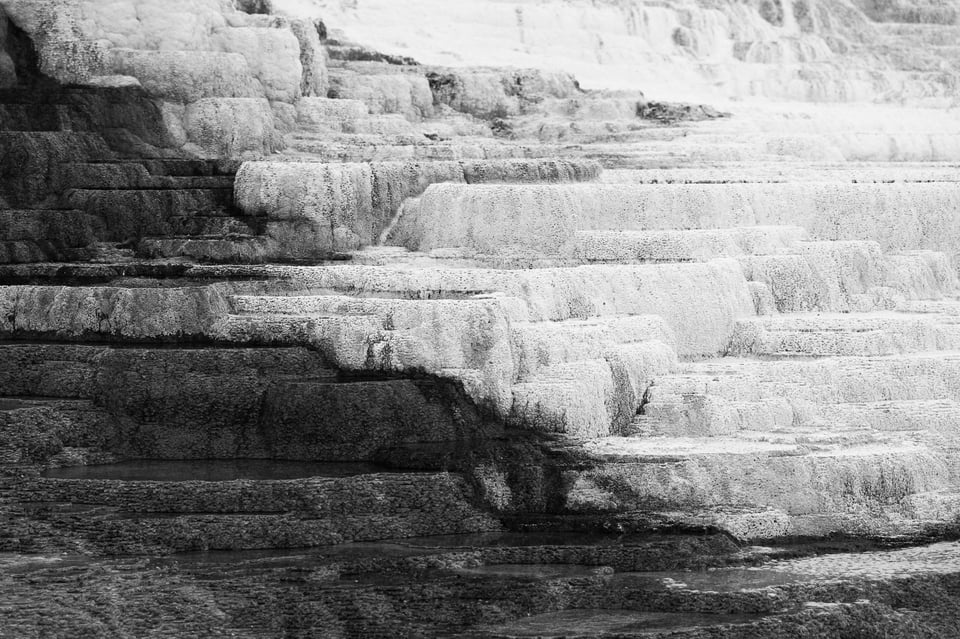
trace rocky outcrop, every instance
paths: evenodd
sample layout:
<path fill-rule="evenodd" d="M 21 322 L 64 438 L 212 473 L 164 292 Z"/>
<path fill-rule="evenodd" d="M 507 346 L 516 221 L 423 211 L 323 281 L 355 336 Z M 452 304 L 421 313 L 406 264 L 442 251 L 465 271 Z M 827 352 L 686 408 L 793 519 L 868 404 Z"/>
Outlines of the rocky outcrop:
<path fill-rule="evenodd" d="M 360 164 L 339 164 L 276 162 L 245 162 L 237 176 L 236 203 L 246 215 L 267 217 L 267 234 L 278 246 L 276 257 L 291 259 L 313 259 L 333 253 L 352 250 L 378 243 L 406 199 L 421 194 L 431 183 L 444 182 L 472 183 L 493 182 L 568 182 L 594 179 L 599 173 L 599 166 L 591 162 L 544 160 L 508 160 L 469 162 L 383 162 Z"/>
<path fill-rule="evenodd" d="M 442 3 L 423 3 L 410 11 L 402 11 L 386 2 L 373 2 L 352 10 L 332 1 L 320 3 L 326 20 L 337 24 L 359 42 L 427 64 L 462 66 L 508 66 L 573 71 L 586 88 L 639 89 L 656 99 L 705 100 L 759 95 L 779 99 L 827 101 L 869 101 L 922 96 L 948 103 L 951 95 L 953 61 L 948 51 L 934 53 L 928 62 L 924 38 L 888 38 L 885 25 L 888 21 L 949 25 L 956 8 L 941 3 L 813 2 L 806 0 L 739 2 L 594 3 L 524 2 L 509 6 L 475 0 L 464 5 L 452 20 L 443 11 Z M 427 35 L 414 41 L 401 35 L 400 24 L 425 28 Z M 293 2 L 275 2 L 291 12 L 304 12 L 306 8 Z"/>
<path fill-rule="evenodd" d="M 952 32 L 930 3 L 620 2 L 406 3 L 261 0 L 0 2 L 0 499 L 0 576 L 8 631 L 18 636 L 74 635 L 415 637 L 544 635 L 836 637 L 955 636 L 956 547 L 947 542 L 957 531 L 960 346 L 955 201 L 960 130 L 953 113 L 929 107 L 952 83 Z M 706 85 L 716 94 L 919 100 L 925 105 L 817 106 L 746 101 L 708 107 Z M 418 50 L 406 56 L 360 44 L 381 25 Z M 622 90 L 583 90 L 607 71 L 624 74 Z M 658 92 L 657 79 L 700 95 L 690 104 Z M 451 37 L 460 60 L 432 58 L 431 49 Z M 486 65 L 476 54 L 506 57 L 512 68 Z M 526 69 L 539 55 L 563 71 Z"/>
<path fill-rule="evenodd" d="M 309 21 L 265 20 L 234 10 L 230 3 L 214 0 L 198 3 L 180 2 L 161 10 L 152 2 L 118 2 L 52 3 L 38 8 L 12 0 L 3 5 L 12 24 L 32 39 L 43 72 L 60 82 L 101 84 L 109 78 L 124 76 L 142 87 L 161 106 L 168 144 L 207 157 L 237 156 L 269 153 L 282 145 L 269 101 L 292 104 L 302 96 L 326 91 L 325 59 L 319 45 L 319 37 Z M 254 100 L 255 104 L 236 103 L 236 99 Z"/>
<path fill-rule="evenodd" d="M 885 250 L 930 249 L 952 251 L 957 242 L 948 223 L 956 206 L 954 201 L 959 193 L 952 183 L 875 184 L 825 183 L 773 184 L 607 185 L 592 184 L 543 187 L 436 185 L 426 190 L 421 198 L 407 204 L 393 232 L 396 241 L 416 250 L 465 246 L 481 252 L 504 251 L 523 254 L 562 255 L 572 252 L 576 231 L 592 229 L 657 230 L 674 227 L 709 228 L 779 224 L 799 224 L 807 228 L 813 238 L 825 240 L 877 240 Z"/>

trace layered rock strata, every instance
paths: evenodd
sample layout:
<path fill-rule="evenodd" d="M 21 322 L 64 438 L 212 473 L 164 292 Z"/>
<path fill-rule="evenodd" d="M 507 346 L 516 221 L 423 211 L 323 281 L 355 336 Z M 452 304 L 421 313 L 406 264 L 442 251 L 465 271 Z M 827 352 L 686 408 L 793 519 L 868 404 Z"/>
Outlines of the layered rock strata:
<path fill-rule="evenodd" d="M 432 66 L 329 35 L 333 19 L 355 20 L 333 7 L 326 22 L 291 2 L 0 2 L 0 502 L 4 629 L 17 636 L 328 636 L 332 637 L 705 636 L 946 637 L 956 633 L 956 547 L 960 350 L 956 218 L 959 126 L 952 112 L 921 106 L 704 105 L 649 102 L 640 92 L 586 91 L 568 72 Z M 734 27 L 734 66 L 804 83 L 771 82 L 766 94 L 942 96 L 951 75 L 909 74 L 872 40 L 879 31 L 905 48 L 935 32 L 945 61 L 950 12 L 938 5 L 766 3 L 644 6 L 632 30 L 663 39 L 649 54 L 679 47 L 701 58 L 730 44 L 721 27 Z M 577 7 L 514 6 L 532 56 L 540 23 Z M 626 7 L 609 5 L 589 13 L 605 31 Z"/>

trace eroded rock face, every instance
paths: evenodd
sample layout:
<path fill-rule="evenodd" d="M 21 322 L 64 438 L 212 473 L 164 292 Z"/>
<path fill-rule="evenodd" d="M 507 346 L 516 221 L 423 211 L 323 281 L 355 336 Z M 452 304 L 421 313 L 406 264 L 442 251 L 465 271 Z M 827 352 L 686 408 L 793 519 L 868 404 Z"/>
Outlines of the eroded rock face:
<path fill-rule="evenodd" d="M 448 162 L 381 162 L 365 164 L 341 164 L 270 162 L 245 163 L 238 174 L 236 186 L 238 207 L 248 215 L 267 217 L 268 235 L 275 239 L 289 258 L 306 258 L 353 250 L 380 242 L 406 199 L 421 194 L 431 183 L 446 182 L 471 183 L 494 182 L 569 182 L 590 179 L 599 174 L 599 166 L 590 162 L 508 160 L 504 161 Z"/>
<path fill-rule="evenodd" d="M 0 562 L 15 634 L 223 634 L 424 637 L 583 633 L 790 637 L 814 630 L 823 636 L 953 636 L 957 568 L 952 545 L 802 559 L 837 552 L 837 538 L 927 540 L 956 533 L 960 386 L 955 170 L 942 160 L 960 160 L 960 122 L 928 101 L 951 86 L 949 16 L 928 5 L 793 1 L 624 3 L 490 2 L 335 5 L 319 2 L 0 2 L 0 459 Z M 925 107 L 682 103 L 657 93 L 657 73 L 671 85 L 731 94 L 834 99 L 917 97 Z M 628 69 L 647 91 L 584 90 L 594 71 Z M 364 46 L 385 20 L 392 21 L 383 42 L 415 32 L 416 57 Z M 480 66 L 470 43 L 490 36 L 483 52 L 510 55 L 511 68 Z M 456 37 L 459 60 L 430 59 L 431 46 Z M 920 37 L 939 44 L 919 58 L 908 54 Z M 526 69 L 545 54 L 558 71 Z M 474 22 L 470 34 L 457 33 L 459 16 Z M 414 32 L 402 26 L 430 11 Z"/>
<path fill-rule="evenodd" d="M 358 41 L 394 54 L 410 56 L 425 64 L 530 67 L 573 73 L 588 88 L 640 89 L 659 99 L 705 100 L 723 97 L 761 95 L 778 99 L 833 101 L 886 99 L 891 94 L 948 98 L 950 81 L 934 76 L 938 64 L 925 61 L 923 40 L 886 39 L 885 22 L 950 24 L 956 8 L 942 4 L 849 2 L 812 2 L 808 0 L 759 0 L 755 2 L 683 2 L 651 3 L 522 2 L 507 6 L 480 0 L 463 5 L 453 19 L 436 19 L 443 14 L 442 3 L 423 2 L 402 10 L 385 2 L 368 3 L 353 10 L 338 2 L 318 2 L 315 8 L 290 0 L 274 4 L 292 13 L 323 12 L 328 22 L 336 21 Z M 428 25 L 426 37 L 413 41 L 398 34 L 397 24 Z M 703 59 L 711 62 L 706 68 L 698 65 Z"/>
<path fill-rule="evenodd" d="M 61 82 L 112 83 L 114 75 L 133 78 L 162 108 L 168 143 L 205 156 L 237 156 L 268 153 L 278 147 L 280 137 L 269 107 L 243 108 L 230 100 L 241 98 L 292 103 L 305 93 L 313 95 L 326 91 L 325 61 L 313 23 L 278 19 L 265 21 L 235 10 L 232 3 L 216 0 L 194 3 L 182 2 L 161 9 L 153 2 L 88 2 L 34 6 L 12 0 L 4 5 L 11 23 L 32 39 L 42 72 Z M 213 142 L 214 134 L 218 140 L 231 139 L 231 143 Z M 215 107 L 211 101 L 226 100 Z"/>

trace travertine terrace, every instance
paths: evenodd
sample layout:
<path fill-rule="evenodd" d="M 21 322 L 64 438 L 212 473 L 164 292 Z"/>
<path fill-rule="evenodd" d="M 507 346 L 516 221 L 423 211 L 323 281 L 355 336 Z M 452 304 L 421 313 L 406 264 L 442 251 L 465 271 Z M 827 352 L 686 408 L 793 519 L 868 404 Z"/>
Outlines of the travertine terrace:
<path fill-rule="evenodd" d="M 960 3 L 952 0 L 408 0 L 0 0 L 0 637 L 954 637 L 960 635 L 960 257 Z"/>

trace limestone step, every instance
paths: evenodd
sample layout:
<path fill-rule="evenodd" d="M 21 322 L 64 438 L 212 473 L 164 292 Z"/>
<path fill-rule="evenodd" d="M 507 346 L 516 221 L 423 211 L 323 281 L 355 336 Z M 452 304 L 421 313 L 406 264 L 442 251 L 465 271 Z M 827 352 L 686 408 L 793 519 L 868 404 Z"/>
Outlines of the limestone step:
<path fill-rule="evenodd" d="M 674 350 L 662 342 L 651 340 L 644 342 L 620 345 L 609 359 L 590 359 L 558 363 L 540 368 L 536 374 L 525 377 L 511 386 L 512 403 L 508 417 L 509 422 L 518 427 L 543 433 L 562 433 L 573 438 L 596 437 L 627 432 L 642 399 L 643 389 L 650 378 L 671 369 L 675 360 Z"/>
<path fill-rule="evenodd" d="M 515 322 L 511 324 L 513 354 L 516 364 L 516 373 L 520 379 L 536 374 L 539 370 L 563 363 L 581 361 L 614 356 L 613 351 L 621 347 L 655 340 L 672 348 L 676 339 L 672 330 L 661 317 L 654 315 L 633 315 L 599 319 L 546 322 Z"/>
<path fill-rule="evenodd" d="M 4 346 L 0 379 L 14 406 L 23 397 L 45 394 L 96 401 L 109 418 L 109 428 L 73 434 L 68 446 L 87 446 L 87 436 L 111 453 L 149 459 L 222 459 L 252 457 L 295 460 L 336 461 L 387 459 L 409 464 L 414 458 L 434 468 L 453 446 L 497 431 L 454 383 L 433 377 L 414 378 L 373 371 L 353 376 L 330 369 L 321 355 L 302 348 L 260 348 L 146 349 L 42 344 Z M 37 427 L 36 437 L 47 441 L 46 429 Z"/>
<path fill-rule="evenodd" d="M 105 253 L 103 260 L 97 262 L 53 263 L 48 262 L 35 264 L 0 265 L 0 279 L 7 285 L 36 285 L 41 284 L 78 285 L 101 284 L 128 277 L 152 279 L 165 279 L 182 277 L 198 265 L 180 261 L 165 260 L 161 261 L 133 260 L 134 254 L 132 249 L 117 248 L 113 243 L 113 250 L 110 254 Z M 207 279 L 218 280 L 219 278 L 208 271 Z"/>
<path fill-rule="evenodd" d="M 120 160 L 116 162 L 128 162 L 144 166 L 152 176 L 183 177 L 213 177 L 217 176 L 226 177 L 234 175 L 241 164 L 242 160 L 229 158 L 207 159 L 160 158 L 139 158 L 127 160 Z"/>
<path fill-rule="evenodd" d="M 603 556 L 604 546 L 558 537 L 547 546 L 505 547 L 504 557 L 516 554 L 516 561 L 481 558 L 479 565 L 468 563 L 498 542 L 508 544 L 516 535 L 473 535 L 474 545 L 441 554 L 423 554 L 431 539 L 395 540 L 379 546 L 379 552 L 396 554 L 378 562 L 375 544 L 344 544 L 325 550 L 202 552 L 159 558 L 150 569 L 125 558 L 68 557 L 59 562 L 46 554 L 10 554 L 5 560 L 5 571 L 20 578 L 9 580 L 10 628 L 26 635 L 40 625 L 35 619 L 58 609 L 39 593 L 56 592 L 80 580 L 98 592 L 125 587 L 131 591 L 118 605 L 125 621 L 122 628 L 136 634 L 148 625 L 140 611 L 157 610 L 157 600 L 181 591 L 186 583 L 206 600 L 217 600 L 223 617 L 165 623 L 171 634 L 208 634 L 226 623 L 252 634 L 269 634 L 279 624 L 289 633 L 335 624 L 351 636 L 494 637 L 564 636 L 657 637 L 696 633 L 725 638 L 746 636 L 795 637 L 814 624 L 825 636 L 840 636 L 845 629 L 879 621 L 891 638 L 915 637 L 916 617 L 890 613 L 891 604 L 906 592 L 946 593 L 956 568 L 954 544 L 945 543 L 895 550 L 834 553 L 746 566 L 769 558 L 756 550 L 744 557 L 717 549 L 693 535 L 627 544 L 606 537 L 607 547 L 649 557 L 652 567 L 645 567 L 642 558 L 630 572 L 612 572 L 608 563 L 576 563 L 575 556 L 587 558 Z M 705 558 L 719 552 L 734 564 L 704 571 L 683 562 L 693 547 Z M 293 593 L 324 604 L 279 613 L 269 602 Z M 851 588 L 872 593 L 870 602 L 844 603 Z M 487 606 L 484 616 L 471 614 L 475 600 L 482 599 Z M 949 635 L 952 618 L 934 628 Z M 372 599 L 381 603 L 374 610 L 356 603 Z M 438 545 L 452 538 L 436 537 Z M 678 563 L 668 564 L 672 552 Z M 171 572 L 178 576 L 170 586 Z"/>
<path fill-rule="evenodd" d="M 847 241 L 811 242 L 798 242 L 789 249 L 773 255 L 743 255 L 738 258 L 748 281 L 761 285 L 778 312 L 827 311 L 867 311 L 909 308 L 907 300 L 936 299 L 954 293 L 958 286 L 956 268 L 950 256 L 941 252 L 919 251 L 883 255 L 877 242 Z"/>
<path fill-rule="evenodd" d="M 632 531 L 621 534 L 531 530 L 527 532 L 505 531 L 463 535 L 440 535 L 382 541 L 380 554 L 376 552 L 375 544 L 363 543 L 337 546 L 322 550 L 308 559 L 321 564 L 340 563 L 344 576 L 379 569 L 389 572 L 411 570 L 426 563 L 437 567 L 448 566 L 458 578 L 477 577 L 484 573 L 506 576 L 509 571 L 516 579 L 527 580 L 542 577 L 578 576 L 583 577 L 610 574 L 610 567 L 616 571 L 659 570 L 695 570 L 730 562 L 753 561 L 779 556 L 776 550 L 759 547 L 740 548 L 729 536 L 719 533 L 663 535 Z"/>
<path fill-rule="evenodd" d="M 759 317 L 736 322 L 728 350 L 729 355 L 784 356 L 836 356 L 867 355 L 871 356 L 923 351 L 947 351 L 960 349 L 960 324 L 953 318 L 926 314 L 914 315 L 907 313 L 873 313 L 869 314 L 801 314 Z"/>
<path fill-rule="evenodd" d="M 725 347 L 734 318 L 753 315 L 754 307 L 739 265 L 731 260 L 717 260 L 708 263 L 629 265 L 588 265 L 575 268 L 511 269 L 457 268 L 439 265 L 432 269 L 354 265 L 314 267 L 277 266 L 261 272 L 284 278 L 286 284 L 285 295 L 299 291 L 405 299 L 460 299 L 481 295 L 501 299 L 512 321 L 552 321 L 623 315 L 660 314 L 674 330 L 680 355 L 717 353 Z M 199 278 L 203 272 L 228 274 L 231 269 L 210 267 L 194 271 Z M 691 311 L 689 295 L 705 301 L 699 308 L 699 317 Z M 260 270 L 254 269 L 242 271 L 247 278 Z M 518 306 L 512 299 L 521 299 L 525 303 Z"/>
<path fill-rule="evenodd" d="M 674 395 L 659 392 L 648 394 L 648 401 L 642 406 L 642 413 L 634 421 L 636 432 L 645 436 L 706 436 L 727 435 L 747 430 L 773 437 L 799 434 L 808 438 L 812 435 L 820 437 L 832 431 L 877 438 L 879 432 L 926 431 L 932 434 L 953 435 L 960 429 L 960 406 L 955 399 L 919 399 L 866 402 L 814 402 L 804 397 L 794 398 L 789 395 L 766 397 L 750 401 L 729 400 L 718 394 L 692 394 Z"/>
<path fill-rule="evenodd" d="M 50 509 L 58 528 L 79 537 L 104 554 L 152 553 L 159 554 L 197 550 L 312 547 L 355 541 L 440 534 L 460 534 L 500 530 L 498 522 L 472 504 L 469 487 L 461 476 L 447 473 L 376 473 L 337 478 L 318 477 L 280 480 L 197 481 L 134 481 L 78 479 L 35 479 L 22 486 L 22 500 L 36 507 Z M 79 521 L 68 513 L 58 516 L 55 504 L 90 504 L 97 508 Z"/>
<path fill-rule="evenodd" d="M 0 397 L 0 431 L 3 441 L 0 451 L 0 464 L 16 464 L 47 463 L 55 465 L 74 462 L 83 449 L 98 448 L 111 431 L 113 418 L 108 412 L 86 400 L 32 397 Z M 110 458 L 105 453 L 102 457 Z"/>
<path fill-rule="evenodd" d="M 408 224 L 431 231 L 431 235 L 410 232 L 409 248 L 422 250 L 444 246 L 484 247 L 482 229 L 511 229 L 510 241 L 549 246 L 562 244 L 574 230 L 632 230 L 703 229 L 766 225 L 802 226 L 816 240 L 876 240 L 884 251 L 927 249 L 952 252 L 959 241 L 951 221 L 960 201 L 960 183 L 853 184 L 849 183 L 800 182 L 784 184 L 670 184 L 480 185 L 446 184 L 429 186 L 416 203 L 406 208 L 397 230 Z"/>
<path fill-rule="evenodd" d="M 807 610 L 792 614 L 782 614 L 782 610 L 771 610 L 766 614 L 759 612 L 724 613 L 715 611 L 697 612 L 658 612 L 620 608 L 570 608 L 539 613 L 530 613 L 523 617 L 500 623 L 483 624 L 473 630 L 452 635 L 458 639 L 521 639 L 527 637 L 537 637 L 543 639 L 561 639 L 569 637 L 588 637 L 628 639 L 661 639 L 682 634 L 704 633 L 719 638 L 743 636 L 748 633 L 759 632 L 764 636 L 775 637 L 782 630 L 786 633 L 800 632 L 817 607 L 812 603 Z M 870 609 L 870 605 L 865 602 L 858 604 L 844 604 L 829 607 L 828 612 L 818 614 L 818 620 L 826 632 L 837 630 L 864 614 L 860 609 Z M 893 636 L 908 636 L 908 624 L 891 623 L 890 630 Z M 711 600 L 723 598 L 710 596 Z"/>
<path fill-rule="evenodd" d="M 885 629 L 892 636 L 909 637 L 915 634 L 910 620 L 905 623 L 884 616 L 880 608 L 871 609 L 886 598 L 881 596 L 851 604 L 826 603 L 844 599 L 836 596 L 848 588 L 890 583 L 899 592 L 912 580 L 924 582 L 929 587 L 957 571 L 954 542 L 944 542 L 904 548 L 833 552 L 809 557 L 774 559 L 753 567 L 731 566 L 705 570 L 625 571 L 612 574 L 603 585 L 603 598 L 592 598 L 581 607 L 565 607 L 483 624 L 457 636 L 463 639 L 538 637 L 665 637 L 700 634 L 713 637 L 739 637 L 748 636 L 785 637 L 801 635 L 814 619 L 825 636 L 840 635 L 847 624 L 863 628 L 863 619 L 878 615 L 885 618 Z M 934 632 L 952 633 L 952 620 Z M 589 607 L 602 600 L 603 608 Z"/>
<path fill-rule="evenodd" d="M 361 117 L 331 117 L 313 120 L 308 123 L 301 122 L 291 135 L 297 140 L 324 139 L 329 139 L 332 134 L 389 136 L 416 136 L 418 132 L 412 123 L 402 116 L 397 114 L 375 115 L 365 115 Z"/>
<path fill-rule="evenodd" d="M 894 166 L 872 163 L 808 164 L 804 163 L 768 164 L 750 163 L 708 167 L 636 170 L 632 169 L 606 169 L 598 181 L 616 184 L 712 184 L 745 183 L 781 183 L 811 181 L 816 182 L 825 181 L 859 183 L 934 182 L 956 182 L 959 178 L 956 165 L 947 163 L 898 163 Z"/>
<path fill-rule="evenodd" d="M 321 146 L 352 145 L 359 147 L 374 146 L 385 146 L 391 148 L 414 147 L 429 147 L 436 146 L 436 142 L 422 135 L 410 132 L 378 133 L 374 131 L 357 131 L 353 132 L 333 131 L 326 127 L 310 126 L 308 127 L 299 127 L 290 134 L 288 139 L 294 149 L 307 148 L 311 145 Z M 368 120 L 371 118 L 383 116 L 368 116 Z"/>
<path fill-rule="evenodd" d="M 0 323 L 0 338 L 5 339 L 29 339 L 39 336 L 52 340 L 116 339 L 137 342 L 191 341 L 209 339 L 210 328 L 229 311 L 222 289 L 217 286 L 182 282 L 148 282 L 138 286 L 14 286 L 0 287 L 0 301 L 9 311 Z"/>
<path fill-rule="evenodd" d="M 910 495 L 940 490 L 953 490 L 956 477 L 952 453 L 909 441 L 859 443 L 854 440 L 810 445 L 797 440 L 780 443 L 736 437 L 685 438 L 681 437 L 609 437 L 586 441 L 583 448 L 597 460 L 594 467 L 576 472 L 566 496 L 566 507 L 574 512 L 627 509 L 691 512 L 699 509 L 750 508 L 770 508 L 765 522 L 759 522 L 751 537 L 770 538 L 788 534 L 820 534 L 858 530 L 882 530 L 892 518 L 912 519 L 916 512 L 906 500 Z"/>
<path fill-rule="evenodd" d="M 620 430 L 635 412 L 649 377 L 671 369 L 676 360 L 673 331 L 658 317 L 642 315 L 547 322 L 514 322 L 508 330 L 495 324 L 489 335 L 481 338 L 472 327 L 476 321 L 491 321 L 509 301 L 496 298 L 415 300 L 328 295 L 242 296 L 231 297 L 235 314 L 218 327 L 230 340 L 271 339 L 284 343 L 319 343 L 327 354 L 349 365 L 400 370 L 422 369 L 467 382 L 481 394 L 477 401 L 489 401 L 505 390 L 513 396 L 504 407 L 513 423 L 539 431 L 597 434 Z M 464 354 L 476 350 L 477 339 L 485 340 L 486 360 Z M 389 344 L 389 349 L 367 350 L 364 344 L 372 340 Z M 501 381 L 491 387 L 491 376 Z"/>
<path fill-rule="evenodd" d="M 244 415 L 259 414 L 253 407 L 258 404 L 272 378 L 329 378 L 335 375 L 317 353 L 300 348 L 138 348 L 98 345 L 0 342 L 0 385 L 7 397 L 25 398 L 36 397 L 109 400 L 111 405 L 155 421 L 159 417 L 167 421 L 176 421 L 178 413 L 199 410 L 208 414 L 200 419 L 212 420 L 210 424 L 225 424 Z M 236 403 L 237 409 L 226 409 Z"/>
<path fill-rule="evenodd" d="M 683 395 L 702 395 L 721 396 L 730 402 L 753 402 L 768 399 L 788 398 L 790 402 L 802 406 L 806 404 L 864 403 L 918 400 L 960 400 L 954 381 L 960 373 L 960 357 L 957 352 L 940 351 L 876 357 L 837 357 L 814 359 L 759 360 L 753 359 L 722 358 L 681 364 L 678 373 L 657 378 L 648 391 L 648 400 L 652 403 Z"/>
<path fill-rule="evenodd" d="M 263 90 L 244 58 L 240 54 L 215 51 L 152 50 L 115 47 L 109 50 L 103 63 L 111 74 L 132 76 L 138 78 L 146 91 L 153 97 L 181 103 L 193 103 L 205 98 L 251 98 L 263 96 Z"/>
<path fill-rule="evenodd" d="M 413 68 L 408 73 L 406 68 L 392 65 L 381 65 L 377 68 L 365 69 L 363 63 L 350 63 L 350 69 L 330 67 L 328 97 L 340 99 L 362 100 L 373 114 L 398 113 L 415 120 L 431 116 L 434 112 L 433 96 L 426 76 Z M 378 71 L 391 71 L 384 74 Z"/>
<path fill-rule="evenodd" d="M 697 261 L 748 254 L 767 254 L 779 252 L 794 246 L 806 237 L 806 231 L 800 227 L 772 226 L 768 227 L 746 227 L 727 229 L 640 231 L 581 231 L 577 233 L 577 241 L 573 251 L 577 258 L 591 262 L 664 262 Z"/>
<path fill-rule="evenodd" d="M 474 160 L 547 157 L 555 155 L 554 149 L 530 145 L 498 143 L 492 143 L 488 140 L 472 141 L 468 139 L 449 143 L 443 142 L 433 143 L 426 139 L 419 144 L 391 144 L 380 139 L 358 139 L 354 136 L 349 142 L 308 139 L 292 139 L 285 154 L 294 158 L 304 158 L 329 162 L 375 162 L 409 160 Z"/>
<path fill-rule="evenodd" d="M 318 517 L 331 517 L 336 515 L 387 514 L 400 509 L 429 509 L 435 505 L 428 487 L 431 482 L 444 480 L 444 476 L 430 473 L 396 473 L 370 464 L 350 463 L 282 462 L 258 460 L 238 460 L 222 461 L 205 460 L 197 462 L 134 461 L 77 468 L 59 468 L 22 483 L 18 488 L 21 500 L 33 503 L 65 503 L 116 508 L 126 513 L 171 513 L 186 514 L 277 513 L 305 510 Z M 455 478 L 447 477 L 452 485 L 458 485 Z"/>
<path fill-rule="evenodd" d="M 0 210 L 0 246 L 5 247 L 0 262 L 64 261 L 76 254 L 81 255 L 85 253 L 64 249 L 81 249 L 87 247 L 105 234 L 103 224 L 99 218 L 79 210 Z"/>
<path fill-rule="evenodd" d="M 600 173 L 600 167 L 592 161 L 551 159 L 471 161 L 341 163 L 331 164 L 317 162 L 247 162 L 241 167 L 236 180 L 236 204 L 247 216 L 262 216 L 270 220 L 265 232 L 278 242 L 279 257 L 321 260 L 332 252 L 348 251 L 377 242 L 406 198 L 418 195 L 431 183 L 447 181 L 460 182 L 560 182 L 590 180 Z"/>
<path fill-rule="evenodd" d="M 895 22 L 878 23 L 877 28 L 888 37 L 900 37 L 912 40 L 917 39 L 931 46 L 953 45 L 956 41 L 960 31 L 956 25 L 942 24 Z"/>
<path fill-rule="evenodd" d="M 233 202 L 233 188 L 228 188 L 214 189 L 71 189 L 64 194 L 63 199 L 68 206 L 99 216 L 105 221 L 111 239 L 126 241 L 148 235 L 160 235 L 173 234 L 171 220 L 181 216 L 226 214 Z"/>
<path fill-rule="evenodd" d="M 199 212 L 195 214 L 177 215 L 172 216 L 167 219 L 170 231 L 169 237 L 186 236 L 219 236 L 252 235 L 264 228 L 263 219 L 242 215 L 227 215 L 217 209 L 207 212 Z"/>
<path fill-rule="evenodd" d="M 69 162 L 61 165 L 62 181 L 63 188 L 90 189 L 220 189 L 233 187 L 233 177 L 229 175 L 158 175 L 151 172 L 146 164 L 129 161 L 113 163 L 102 162 L 96 163 L 87 163 Z"/>
<path fill-rule="evenodd" d="M 898 305 L 898 310 L 911 313 L 926 313 L 950 316 L 960 315 L 960 300 L 955 296 L 946 296 L 942 299 L 914 300 L 905 300 Z"/>
<path fill-rule="evenodd" d="M 542 432 L 562 432 L 572 436 L 595 436 L 622 431 L 640 404 L 644 388 L 653 376 L 671 369 L 675 364 L 675 339 L 670 328 L 657 316 L 631 316 L 588 321 L 574 320 L 555 322 L 513 323 L 512 328 L 512 354 L 515 383 L 511 386 L 512 400 L 510 418 L 517 426 Z"/>
<path fill-rule="evenodd" d="M 74 131 L 89 132 L 108 127 L 130 125 L 130 119 L 140 116 L 152 106 L 136 88 L 67 86 L 52 84 L 45 86 L 17 86 L 0 88 L 0 127 L 7 131 L 38 132 Z M 116 109 L 117 104 L 124 104 L 125 109 Z M 142 133 L 136 126 L 130 128 Z"/>
<path fill-rule="evenodd" d="M 147 259 L 186 257 L 204 263 L 253 264 L 276 261 L 276 257 L 270 249 L 269 239 L 249 234 L 250 228 L 232 218 L 212 218 L 232 220 L 231 228 L 208 238 L 199 233 L 185 236 L 145 237 L 137 245 L 137 255 Z"/>
<path fill-rule="evenodd" d="M 55 169 L 60 163 L 112 158 L 114 154 L 106 145 L 102 137 L 94 133 L 63 131 L 45 132 L 23 131 L 0 131 L 0 166 L 6 178 L 0 182 L 0 195 L 4 208 L 28 208 L 54 201 L 59 190 L 57 182 L 59 178 Z"/>
<path fill-rule="evenodd" d="M 322 124 L 328 120 L 359 119 L 369 116 L 369 111 L 365 103 L 361 100 L 323 98 L 319 97 L 303 97 L 297 103 L 297 121 L 302 124 Z"/>
<path fill-rule="evenodd" d="M 20 265 L 55 262 L 67 262 L 84 261 L 92 259 L 96 256 L 96 252 L 90 248 L 85 247 L 79 248 L 69 248 L 57 247 L 46 241 L 24 240 L 0 240 L 0 265 Z"/>

